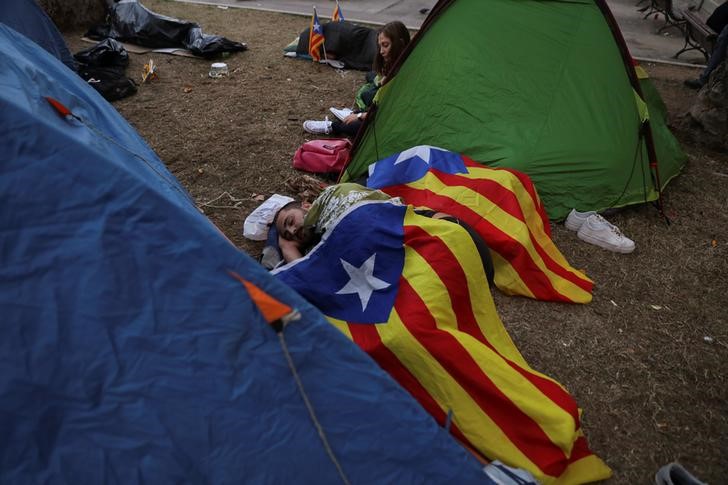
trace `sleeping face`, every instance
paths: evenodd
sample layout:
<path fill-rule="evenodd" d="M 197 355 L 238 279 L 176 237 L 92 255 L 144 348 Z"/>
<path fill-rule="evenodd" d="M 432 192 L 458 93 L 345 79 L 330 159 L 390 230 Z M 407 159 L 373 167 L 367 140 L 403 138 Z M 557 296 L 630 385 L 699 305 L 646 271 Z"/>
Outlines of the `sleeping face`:
<path fill-rule="evenodd" d="M 306 243 L 310 238 L 310 231 L 304 227 L 304 221 L 307 211 L 305 208 L 298 206 L 293 206 L 283 209 L 279 212 L 276 221 L 276 228 L 280 237 L 286 240 L 296 242 L 300 244 Z"/>

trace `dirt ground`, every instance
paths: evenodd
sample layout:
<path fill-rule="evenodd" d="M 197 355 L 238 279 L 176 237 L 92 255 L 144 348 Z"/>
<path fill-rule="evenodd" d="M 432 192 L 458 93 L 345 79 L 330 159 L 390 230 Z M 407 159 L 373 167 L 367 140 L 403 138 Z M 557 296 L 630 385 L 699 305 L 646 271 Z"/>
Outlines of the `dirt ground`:
<path fill-rule="evenodd" d="M 633 255 L 617 255 L 583 243 L 557 223 L 553 228 L 555 242 L 573 266 L 584 269 L 596 284 L 593 303 L 582 306 L 539 302 L 495 294 L 496 305 L 507 328 L 530 365 L 565 384 L 583 409 L 583 425 L 592 449 L 612 467 L 615 476 L 606 483 L 651 483 L 658 467 L 677 459 L 702 480 L 715 484 L 727 482 L 728 468 L 728 289 L 728 155 L 688 143 L 684 133 L 674 131 L 690 158 L 683 173 L 668 186 L 665 197 L 669 226 L 652 206 L 633 207 L 609 218 L 638 244 Z M 160 0 L 145 0 L 144 5 L 157 12 L 200 23 L 206 33 L 220 34 L 248 44 L 249 50 L 226 58 L 231 74 L 219 80 L 207 77 L 211 61 L 159 54 L 132 55 L 128 75 L 138 79 L 150 57 L 158 66 L 159 79 L 141 86 L 138 94 L 115 103 L 117 109 L 140 133 L 187 188 L 200 207 L 234 244 L 255 257 L 262 247 L 242 237 L 242 221 L 263 199 L 274 193 L 296 195 L 289 182 L 301 176 L 290 167 L 294 150 L 310 137 L 301 130 L 303 120 L 322 117 L 329 106 L 348 106 L 364 75 L 358 71 L 339 72 L 325 66 L 284 58 L 281 49 L 309 24 L 307 18 L 248 10 L 183 4 Z M 683 87 L 682 81 L 697 74 L 694 69 L 661 65 L 645 65 L 666 102 L 672 122 L 687 111 L 695 93 Z M 64 33 L 73 52 L 89 46 L 80 40 L 82 32 Z"/>

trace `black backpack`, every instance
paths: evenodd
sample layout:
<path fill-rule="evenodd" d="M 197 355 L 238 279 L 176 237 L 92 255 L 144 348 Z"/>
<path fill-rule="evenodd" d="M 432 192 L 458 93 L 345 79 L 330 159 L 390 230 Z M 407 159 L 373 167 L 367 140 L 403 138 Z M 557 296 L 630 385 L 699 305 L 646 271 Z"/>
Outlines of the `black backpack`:
<path fill-rule="evenodd" d="M 108 38 L 91 47 L 73 55 L 78 63 L 78 74 L 103 96 L 107 101 L 114 101 L 133 94 L 137 91 L 137 84 L 124 74 L 128 65 L 128 54 L 120 42 Z"/>

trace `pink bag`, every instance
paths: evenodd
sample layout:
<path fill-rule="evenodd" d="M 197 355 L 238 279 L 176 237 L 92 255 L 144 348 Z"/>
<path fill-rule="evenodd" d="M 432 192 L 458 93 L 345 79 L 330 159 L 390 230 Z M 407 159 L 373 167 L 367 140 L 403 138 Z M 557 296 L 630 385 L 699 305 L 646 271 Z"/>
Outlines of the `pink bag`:
<path fill-rule="evenodd" d="M 350 158 L 351 142 L 347 139 L 320 139 L 307 142 L 297 149 L 293 159 L 293 167 L 296 169 L 314 173 L 339 173 L 348 162 Z"/>

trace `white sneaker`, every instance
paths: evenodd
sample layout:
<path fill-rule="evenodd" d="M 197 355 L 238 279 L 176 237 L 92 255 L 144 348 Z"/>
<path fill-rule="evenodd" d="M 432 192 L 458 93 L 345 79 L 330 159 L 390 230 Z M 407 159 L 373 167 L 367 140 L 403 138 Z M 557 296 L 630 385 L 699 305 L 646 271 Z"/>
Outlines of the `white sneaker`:
<path fill-rule="evenodd" d="M 586 219 L 577 232 L 577 237 L 584 241 L 614 252 L 625 254 L 634 251 L 635 247 L 634 241 L 624 236 L 620 230 L 601 216 L 597 214 L 593 214 L 586 218 Z"/>
<path fill-rule="evenodd" d="M 586 220 L 590 216 L 596 214 L 596 211 L 579 212 L 574 209 L 573 208 L 565 221 L 565 227 L 572 231 L 578 231 L 582 225 Z"/>
<path fill-rule="evenodd" d="M 303 129 L 307 132 L 313 134 L 331 134 L 331 120 L 330 122 L 327 116 L 323 121 L 308 120 L 303 123 Z"/>
<path fill-rule="evenodd" d="M 347 108 L 339 109 L 332 107 L 328 109 L 335 117 L 342 121 L 348 116 L 354 112 L 351 109 Z"/>

